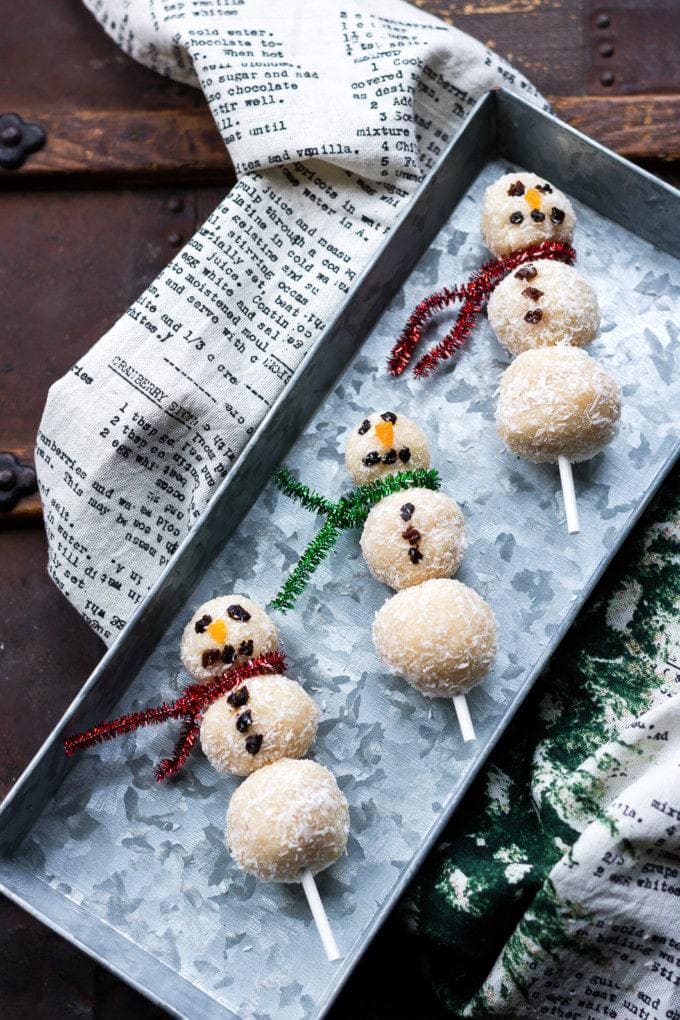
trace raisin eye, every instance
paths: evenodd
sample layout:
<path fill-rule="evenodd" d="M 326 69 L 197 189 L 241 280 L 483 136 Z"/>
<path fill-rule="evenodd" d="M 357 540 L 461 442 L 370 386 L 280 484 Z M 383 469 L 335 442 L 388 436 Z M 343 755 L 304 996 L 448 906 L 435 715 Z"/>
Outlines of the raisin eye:
<path fill-rule="evenodd" d="M 232 619 L 243 622 L 247 622 L 251 619 L 251 615 L 245 608 L 237 604 L 235 604 L 228 607 L 227 612 L 229 617 Z"/>
<path fill-rule="evenodd" d="M 543 222 L 545 219 L 545 215 L 542 211 L 538 210 L 532 210 L 531 215 L 532 220 L 536 222 Z"/>
<path fill-rule="evenodd" d="M 380 454 L 376 451 L 371 451 L 363 458 L 362 462 L 366 467 L 370 467 L 375 465 L 379 463 L 381 459 Z"/>
<path fill-rule="evenodd" d="M 565 215 L 564 211 L 558 208 L 553 207 L 551 211 L 550 218 L 552 223 L 558 225 L 564 221 Z"/>
<path fill-rule="evenodd" d="M 367 433 L 370 429 L 371 425 L 369 419 L 364 419 L 361 425 L 358 429 L 358 434 L 363 435 Z"/>
<path fill-rule="evenodd" d="M 528 264 L 519 268 L 514 275 L 517 279 L 524 280 L 530 280 L 537 276 L 537 270 L 533 265 Z"/>
<path fill-rule="evenodd" d="M 536 190 L 545 194 L 552 193 L 552 187 L 548 183 L 544 183 L 544 184 L 536 186 Z"/>
<path fill-rule="evenodd" d="M 519 211 L 516 211 L 511 214 L 509 218 L 511 223 L 515 224 L 519 224 L 523 222 L 524 218 L 523 214 Z"/>
<path fill-rule="evenodd" d="M 195 624 L 195 632 L 201 634 L 199 633 L 204 633 L 208 625 L 212 622 L 212 618 L 209 614 L 204 614 Z"/>
<path fill-rule="evenodd" d="M 524 317 L 525 321 L 532 324 L 538 323 L 542 318 L 542 311 L 539 309 L 528 310 Z"/>
<path fill-rule="evenodd" d="M 524 184 L 520 181 L 516 181 L 510 185 L 508 191 L 508 195 L 512 197 L 518 197 L 523 195 L 525 191 Z"/>
<path fill-rule="evenodd" d="M 381 414 L 381 418 L 385 421 L 394 424 L 397 422 L 397 416 L 392 412 L 386 412 Z"/>

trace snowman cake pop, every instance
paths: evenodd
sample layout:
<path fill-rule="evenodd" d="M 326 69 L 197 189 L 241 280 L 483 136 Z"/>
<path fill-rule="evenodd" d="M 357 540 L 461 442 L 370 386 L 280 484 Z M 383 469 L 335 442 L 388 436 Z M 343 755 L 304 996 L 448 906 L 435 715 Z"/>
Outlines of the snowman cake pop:
<path fill-rule="evenodd" d="M 406 470 L 430 467 L 430 456 L 426 438 L 421 428 L 405 416 L 391 411 L 371 413 L 351 430 L 346 444 L 345 455 L 346 468 L 356 484 L 366 484 L 384 475 Z"/>
<path fill-rule="evenodd" d="M 278 650 L 278 637 L 275 625 L 258 604 L 242 595 L 233 594 L 216 597 L 201 605 L 192 616 L 182 634 L 180 654 L 184 667 L 198 681 L 205 682 L 220 676 L 229 667 Z"/>
<path fill-rule="evenodd" d="M 397 591 L 436 577 L 451 577 L 457 570 L 467 547 L 463 515 L 457 503 L 442 492 L 417 487 L 387 496 L 374 506 L 367 517 L 360 541 L 362 553 L 373 576 Z"/>
<path fill-rule="evenodd" d="M 213 767 L 219 772 L 245 777 L 258 769 L 282 758 L 301 758 L 307 753 L 316 736 L 320 713 L 316 704 L 298 683 L 279 674 L 254 677 L 210 705 L 202 717 L 200 732 L 201 747 Z"/>
<path fill-rule="evenodd" d="M 589 283 L 572 266 L 553 260 L 538 260 L 520 266 L 497 285 L 488 302 L 488 319 L 499 341 L 513 356 L 529 349 L 566 344 L 582 347 L 590 343 L 596 335 L 600 320 L 600 313 L 596 295 Z"/>
<path fill-rule="evenodd" d="M 570 201 L 560 190 L 554 187 L 542 177 L 533 173 L 522 172 L 506 174 L 486 189 L 482 214 L 482 232 L 485 244 L 495 256 L 500 257 L 547 240 L 571 241 L 575 224 L 575 214 Z"/>

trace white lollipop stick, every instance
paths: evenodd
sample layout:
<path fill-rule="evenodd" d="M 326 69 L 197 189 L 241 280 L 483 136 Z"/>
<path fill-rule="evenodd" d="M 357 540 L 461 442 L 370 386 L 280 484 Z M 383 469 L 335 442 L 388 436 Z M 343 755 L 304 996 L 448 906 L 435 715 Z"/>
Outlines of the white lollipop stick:
<path fill-rule="evenodd" d="M 329 962 L 333 962 L 342 959 L 342 955 L 339 950 L 313 876 L 310 870 L 306 869 L 302 874 L 301 881 L 318 933 Z"/>
<path fill-rule="evenodd" d="M 565 457 L 561 455 L 557 457 L 566 515 L 568 534 L 576 534 L 580 532 L 580 526 L 574 486 L 571 462 Z"/>
<path fill-rule="evenodd" d="M 464 743 L 476 740 L 476 735 L 465 696 L 462 694 L 453 696 L 453 702 Z"/>

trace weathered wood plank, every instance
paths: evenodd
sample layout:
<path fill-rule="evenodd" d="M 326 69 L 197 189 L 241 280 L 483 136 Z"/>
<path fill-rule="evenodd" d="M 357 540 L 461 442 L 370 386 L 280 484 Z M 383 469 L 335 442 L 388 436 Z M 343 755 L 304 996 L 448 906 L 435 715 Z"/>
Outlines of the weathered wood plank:
<path fill-rule="evenodd" d="M 0 186 L 25 186 L 34 181 L 46 178 L 55 184 L 65 178 L 115 180 L 120 183 L 179 182 L 222 183 L 227 188 L 234 180 L 233 168 L 208 109 L 195 110 L 87 111 L 67 114 L 31 112 L 30 117 L 44 125 L 48 132 L 48 144 L 18 171 L 0 173 Z M 553 103 L 556 113 L 568 122 L 629 159 L 680 159 L 680 95 L 608 96 L 554 96 Z"/>
<path fill-rule="evenodd" d="M 27 117 L 45 128 L 48 139 L 46 146 L 29 158 L 20 171 L 0 172 L 0 186 L 26 185 L 29 181 L 47 176 L 56 184 L 59 179 L 75 175 L 79 178 L 114 177 L 123 184 L 133 180 L 138 183 L 166 181 L 176 184 L 187 181 L 234 183 L 233 167 L 207 106 L 195 109 L 87 110 L 72 112 L 31 110 Z M 84 183 L 81 179 L 72 183 Z"/>
<path fill-rule="evenodd" d="M 635 96 L 624 96 L 552 97 L 554 112 L 566 122 L 622 155 L 634 161 L 654 159 L 669 161 L 680 159 L 680 95 L 639 95 Z"/>

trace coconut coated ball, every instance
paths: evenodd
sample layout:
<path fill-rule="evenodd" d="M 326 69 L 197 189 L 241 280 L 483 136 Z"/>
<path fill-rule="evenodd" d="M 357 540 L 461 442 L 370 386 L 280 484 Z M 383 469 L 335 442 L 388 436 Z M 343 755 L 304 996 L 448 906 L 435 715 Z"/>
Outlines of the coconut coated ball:
<path fill-rule="evenodd" d="M 488 317 L 499 341 L 513 356 L 529 349 L 566 344 L 582 348 L 594 339 L 600 323 L 600 312 L 595 292 L 586 280 L 572 267 L 557 261 L 545 259 L 521 266 L 509 275 L 495 288 L 488 302 Z"/>
<path fill-rule="evenodd" d="M 226 838 L 228 847 L 238 866 L 264 881 L 297 882 L 306 868 L 315 874 L 334 863 L 345 850 L 349 832 L 349 810 L 347 802 L 330 771 L 314 761 L 282 759 L 253 773 L 243 782 L 232 796 L 227 816 Z"/>
<path fill-rule="evenodd" d="M 547 240 L 571 241 L 575 224 L 574 210 L 568 198 L 543 178 L 532 173 L 511 173 L 503 176 L 485 191 L 482 215 L 482 232 L 485 244 L 495 256 L 499 257 Z"/>
<path fill-rule="evenodd" d="M 386 497 L 373 507 L 367 518 L 360 541 L 362 552 L 372 574 L 380 581 L 397 590 L 409 587 L 435 577 L 451 577 L 457 570 L 467 547 L 463 515 L 457 503 L 445 494 L 422 488 L 412 488 Z"/>
<path fill-rule="evenodd" d="M 317 705 L 297 682 L 278 674 L 253 677 L 210 705 L 203 716 L 200 732 L 201 747 L 213 767 L 219 772 L 241 776 L 246 776 L 260 768 L 282 758 L 299 758 L 305 755 L 315 738 L 320 714 Z"/>
<path fill-rule="evenodd" d="M 620 416 L 621 401 L 620 390 L 616 380 L 583 350 L 569 346 L 559 346 L 527 351 L 519 355 L 502 376 L 496 418 L 498 433 L 510 451 L 534 462 L 556 462 L 560 454 L 573 462 L 589 459 L 613 439 Z"/>
<path fill-rule="evenodd" d="M 196 680 L 204 682 L 219 676 L 232 665 L 239 665 L 278 649 L 278 635 L 274 625 L 267 615 L 256 603 L 242 595 L 232 594 L 211 599 L 198 608 L 186 626 L 182 636 L 180 653 L 184 667 Z"/>
<path fill-rule="evenodd" d="M 346 468 L 356 484 L 364 484 L 385 475 L 402 471 L 430 467 L 430 456 L 425 435 L 418 425 L 403 415 L 388 411 L 382 413 L 376 412 L 366 417 L 352 429 L 348 438 L 345 451 Z"/>
<path fill-rule="evenodd" d="M 404 589 L 389 599 L 376 614 L 373 626 L 373 640 L 376 651 L 389 670 L 401 676 L 427 697 L 450 697 L 466 691 L 481 681 L 489 671 L 496 654 L 496 623 L 492 608 L 475 591 L 460 582 L 450 579 L 431 579 L 417 586 Z"/>

